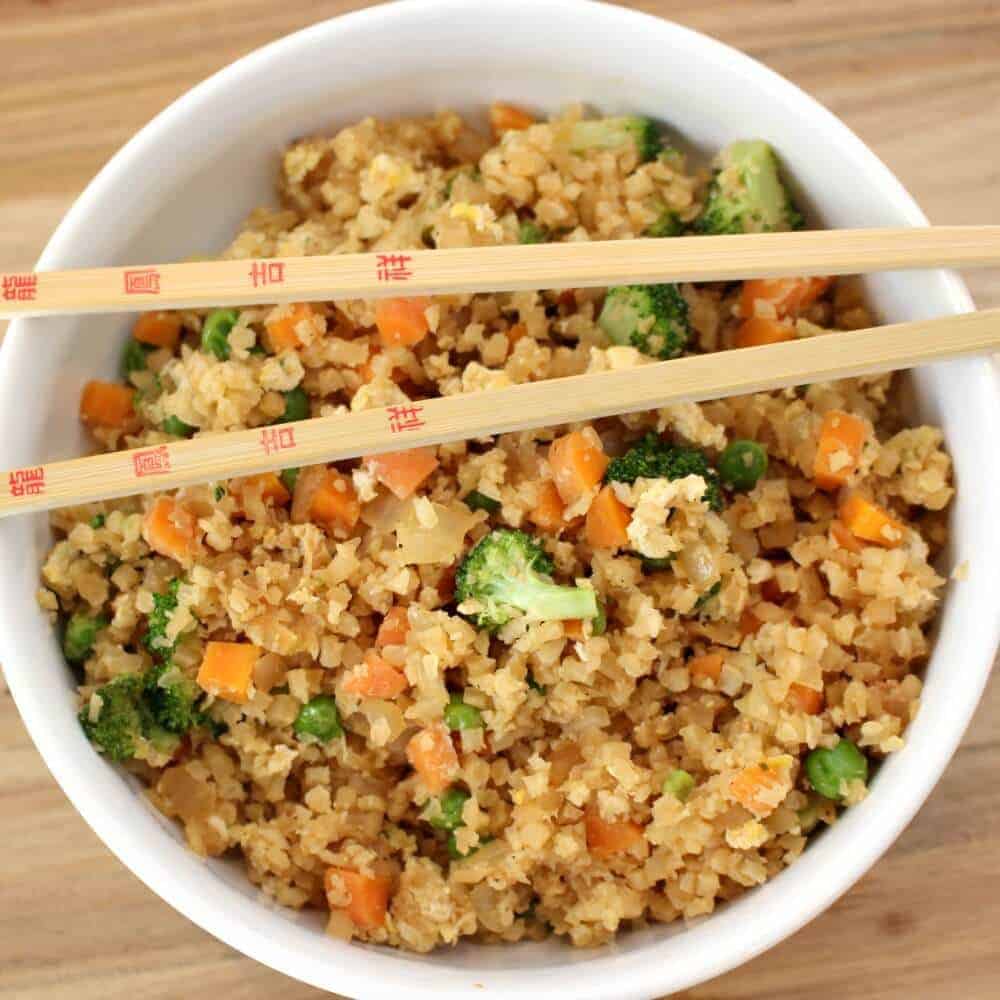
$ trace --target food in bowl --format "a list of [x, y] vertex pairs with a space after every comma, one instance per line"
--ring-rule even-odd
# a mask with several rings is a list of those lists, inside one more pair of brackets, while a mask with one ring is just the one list
[[[577, 945], [601, 944], [629, 925], [703, 915], [796, 860], [812, 832], [864, 797], [871, 763], [898, 749], [917, 704], [941, 580], [930, 561], [944, 542], [951, 467], [938, 429], [905, 426], [888, 374], [384, 455], [57, 511], [40, 601], [63, 626], [65, 656], [80, 672], [81, 723], [96, 748], [143, 780], [154, 805], [181, 823], [191, 848], [202, 855], [242, 854], [250, 880], [283, 905], [327, 910], [330, 934], [425, 951], [469, 937], [509, 941], [559, 934]], [[380, 406], [406, 407], [415, 400], [798, 337], [822, 336], [871, 323], [860, 293], [849, 281], [787, 280], [351, 301], [141, 315], [124, 351], [122, 381], [86, 385], [80, 414], [102, 448], [115, 449], [246, 427], [269, 428], [279, 449], [297, 419]], [[575, 108], [544, 124], [517, 107], [493, 106], [493, 144], [452, 113], [392, 122], [367, 119], [332, 136], [296, 141], [282, 158], [279, 209], [258, 209], [225, 254], [240, 259], [343, 252], [782, 229], [801, 224], [766, 143], [733, 143], [707, 172], [695, 169], [643, 118], [584, 119]]]

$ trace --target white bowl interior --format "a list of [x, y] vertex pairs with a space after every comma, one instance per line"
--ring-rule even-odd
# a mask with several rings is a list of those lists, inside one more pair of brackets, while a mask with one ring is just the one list
[[[926, 222], [903, 189], [851, 133], [789, 84], [734, 51], [676, 26], [612, 7], [561, 0], [506, 0], [502, 5], [412, 0], [319, 25], [250, 56], [189, 94], [134, 139], [78, 201], [43, 256], [42, 268], [167, 261], [219, 250], [253, 206], [272, 200], [277, 153], [288, 140], [372, 114], [392, 116], [450, 107], [477, 114], [499, 97], [545, 111], [580, 100], [606, 111], [637, 111], [659, 117], [686, 143], [707, 152], [736, 137], [759, 136], [773, 142], [816, 220], [828, 226], [919, 225]], [[873, 795], [821, 838], [792, 869], [693, 927], [647, 928], [603, 950], [578, 952], [558, 943], [501, 948], [465, 945], [424, 958], [335, 942], [323, 936], [318, 916], [300, 916], [261, 901], [236, 863], [202, 861], [186, 851], [177, 829], [146, 804], [138, 789], [91, 751], [76, 722], [73, 683], [47, 622], [35, 603], [38, 569], [50, 541], [45, 517], [0, 522], [0, 639], [5, 669], [22, 714], [47, 763], [81, 813], [124, 862], [170, 903], [223, 940], [294, 977], [356, 997], [488, 995], [497, 998], [561, 987], [575, 997], [648, 997], [693, 984], [749, 958], [800, 926], [844, 891], [885, 849], [926, 797], [957, 744], [985, 682], [997, 638], [998, 618], [993, 596], [976, 583], [950, 585], [921, 713], [909, 732], [908, 746], [880, 770]], [[86, 378], [114, 373], [128, 318], [88, 317], [16, 323], [5, 342], [0, 369], [0, 425], [5, 426], [4, 464], [9, 467], [76, 455], [87, 447], [75, 416], [79, 391]], [[983, 443], [1000, 436], [996, 375], [986, 361], [962, 361], [922, 370], [913, 377], [920, 417], [944, 426], [959, 480], [949, 566], [968, 560], [973, 582], [992, 571], [1000, 549], [997, 524], [982, 499], [999, 495], [997, 464], [984, 461]], [[868, 284], [873, 303], [884, 322], [971, 309], [964, 287], [949, 274], [884, 274]]]

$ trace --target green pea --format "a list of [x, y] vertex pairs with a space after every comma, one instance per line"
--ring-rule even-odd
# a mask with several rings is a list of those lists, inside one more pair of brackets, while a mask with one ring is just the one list
[[92, 529], [97, 530], [103, 527], [106, 521], [106, 515], [102, 513], [98, 513], [90, 520], [89, 524]]
[[450, 788], [438, 798], [439, 810], [429, 821], [432, 826], [439, 829], [452, 831], [464, 825], [462, 814], [465, 802], [470, 798], [469, 793], [459, 788]]
[[528, 672], [526, 676], [526, 682], [530, 690], [531, 689], [542, 695], [546, 694], [547, 688], [536, 680], [531, 672]]
[[300, 467], [291, 467], [281, 471], [279, 477], [290, 493], [294, 492], [300, 471]]
[[723, 450], [718, 463], [718, 470], [723, 483], [737, 490], [751, 490], [765, 473], [768, 467], [768, 458], [765, 448], [753, 440], [734, 440]]
[[641, 556], [641, 568], [644, 573], [650, 573], [663, 571], [669, 569], [673, 560], [674, 556], [656, 557], [651, 557]]
[[164, 420], [162, 426], [163, 432], [175, 437], [187, 438], [194, 434], [197, 429], [185, 422], [175, 415], [169, 415]]
[[722, 581], [718, 580], [710, 588], [699, 596], [694, 606], [695, 611], [703, 609], [708, 602], [718, 595], [721, 589]]
[[463, 503], [471, 510], [482, 510], [492, 514], [498, 512], [502, 506], [500, 501], [477, 490], [472, 490], [463, 499]]
[[215, 502], [219, 502], [225, 497], [226, 493], [226, 488], [221, 485], [217, 485], [214, 489], [213, 494]]
[[318, 695], [301, 707], [293, 727], [295, 732], [300, 738], [311, 739], [326, 742], [344, 735], [339, 712], [335, 699], [328, 695]]
[[304, 420], [310, 417], [310, 409], [308, 396], [303, 388], [300, 386], [284, 393], [285, 409], [283, 416], [277, 422], [283, 423]]
[[484, 727], [482, 715], [479, 709], [465, 703], [460, 695], [454, 693], [444, 711], [444, 722], [450, 730], [459, 731]]
[[229, 335], [238, 318], [238, 311], [230, 309], [222, 309], [214, 311], [207, 316], [203, 324], [201, 338], [201, 346], [207, 352], [213, 354], [220, 360], [227, 361], [230, 355]]
[[695, 786], [695, 780], [691, 774], [682, 769], [674, 769], [665, 779], [663, 785], [663, 795], [672, 795], [681, 802], [686, 802]]
[[548, 234], [546, 230], [533, 221], [528, 220], [523, 222], [519, 225], [518, 236], [520, 244], [538, 244], [548, 242]]
[[843, 782], [858, 780], [866, 783], [868, 776], [868, 760], [853, 742], [842, 738], [833, 749], [818, 748], [809, 753], [805, 760], [805, 770], [812, 787], [820, 794], [827, 798], [837, 800], [842, 799], [841, 787]]
[[122, 376], [126, 378], [133, 372], [145, 370], [147, 366], [147, 358], [148, 350], [144, 345], [130, 337], [124, 347], [121, 359], [121, 368]]
[[63, 651], [67, 660], [72, 663], [81, 663], [90, 655], [99, 632], [108, 626], [108, 620], [102, 616], [90, 616], [79, 611], [69, 619], [66, 625], [63, 638]]

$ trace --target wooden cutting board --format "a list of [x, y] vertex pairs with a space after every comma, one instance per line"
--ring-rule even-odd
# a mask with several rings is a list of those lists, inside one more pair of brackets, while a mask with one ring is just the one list
[[[107, 158], [145, 122], [190, 86], [250, 49], [304, 25], [367, 4], [334, 0], [1, 0], [0, 92], [0, 266], [28, 267], [69, 205]], [[1000, 219], [997, 167], [1000, 148], [1000, 3], [984, 0], [644, 0], [627, 5], [672, 18], [742, 48], [801, 85], [846, 120], [904, 181], [935, 223], [981, 223]], [[831, 910], [793, 938], [742, 968], [687, 993], [692, 1000], [928, 1000], [949, 995], [966, 1000], [995, 1000], [1000, 992], [1000, 686], [994, 680], [955, 759], [923, 810], [884, 860]], [[147, 890], [102, 846], [65, 800], [30, 743], [0, 678], [0, 998], [26, 1000], [165, 1000], [199, 994], [244, 1000], [274, 996], [298, 1000], [324, 995], [248, 960], [194, 927]], [[969, 280], [980, 307], [1000, 305], [1000, 278], [977, 270]]]

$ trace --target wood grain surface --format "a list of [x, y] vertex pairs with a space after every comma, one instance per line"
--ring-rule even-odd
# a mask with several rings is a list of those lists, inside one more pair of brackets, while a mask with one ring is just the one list
[[[30, 267], [61, 216], [97, 170], [135, 130], [191, 85], [260, 44], [314, 21], [368, 4], [332, 0], [0, 0], [0, 219], [0, 270]], [[1000, 4], [991, 0], [642, 0], [628, 5], [677, 20], [745, 50], [804, 87], [839, 115], [890, 165], [936, 224], [1000, 222]], [[952, 995], [963, 1000], [994, 1000], [1000, 993], [1000, 685], [994, 679], [952, 764], [918, 817], [875, 869], [826, 914], [764, 957], [685, 994], [691, 1000], [926, 1000]], [[14, 1000], [162, 1000], [204, 994], [238, 1000], [279, 996], [286, 1000], [312, 1000], [323, 995], [244, 958], [194, 927], [146, 889], [108, 852], [71, 808], [34, 751], [0, 678], [0, 998]], [[1000, 305], [1000, 281], [994, 271], [975, 271], [968, 282], [980, 307]]]

